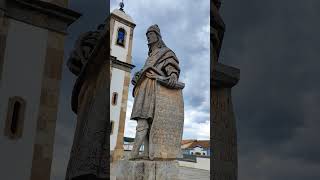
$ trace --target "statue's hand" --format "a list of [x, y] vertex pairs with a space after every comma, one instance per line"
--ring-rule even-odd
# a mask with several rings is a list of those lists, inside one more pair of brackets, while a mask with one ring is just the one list
[[173, 88], [177, 82], [178, 80], [177, 74], [173, 73], [170, 75], [170, 76], [168, 84], [169, 87]]
[[151, 79], [156, 79], [158, 75], [154, 72], [150, 70], [151, 71], [146, 72], [146, 76]]
[[135, 86], [140, 76], [140, 71], [139, 71], [135, 73], [131, 81], [131, 83]]

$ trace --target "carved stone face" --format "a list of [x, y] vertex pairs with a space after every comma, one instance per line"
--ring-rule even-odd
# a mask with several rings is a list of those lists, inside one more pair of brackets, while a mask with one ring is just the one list
[[148, 32], [147, 35], [148, 44], [153, 44], [157, 42], [158, 40], [157, 34], [155, 32], [151, 31], [152, 32]]

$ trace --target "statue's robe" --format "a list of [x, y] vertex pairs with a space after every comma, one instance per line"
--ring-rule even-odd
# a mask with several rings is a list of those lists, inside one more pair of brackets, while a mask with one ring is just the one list
[[163, 77], [167, 77], [171, 75], [171, 73], [176, 73], [178, 78], [180, 73], [179, 62], [173, 51], [166, 47], [161, 48], [157, 50], [148, 57], [143, 68], [140, 72], [140, 76], [133, 90], [134, 102], [131, 117], [131, 119], [135, 120], [142, 119], [147, 119], [151, 122], [154, 116], [155, 101], [156, 89], [156, 80], [148, 78], [144, 74], [150, 69], [154, 70], [158, 75]]
[[[68, 65], [71, 72], [78, 76], [72, 94], [72, 109], [77, 115], [77, 123], [72, 147], [65, 180], [70, 180], [76, 177], [87, 175], [94, 175], [95, 177], [104, 178], [109, 177], [107, 170], [109, 166], [108, 161], [109, 150], [108, 149], [108, 137], [109, 139], [108, 128], [107, 112], [108, 106], [108, 93], [107, 93], [109, 70], [108, 57], [105, 56], [103, 49], [106, 49], [101, 43], [105, 42], [105, 37], [100, 36], [96, 39], [88, 37], [81, 40], [80, 45], [84, 45], [86, 47], [78, 47], [79, 49], [74, 50], [73, 54], [69, 60]], [[79, 52], [88, 51], [85, 55], [91, 55], [87, 61], [81, 61], [78, 57], [80, 56]], [[92, 52], [96, 50], [96, 54]], [[100, 47], [97, 46], [100, 42]]]
[[[182, 91], [184, 84], [181, 86], [177, 85], [173, 88], [166, 87], [164, 83], [160, 83], [161, 80], [169, 78], [172, 73], [176, 73], [179, 78], [180, 71], [178, 58], [175, 55], [173, 51], [166, 47], [159, 49], [150, 55], [147, 59], [143, 68], [139, 73], [140, 75], [133, 90], [134, 102], [131, 117], [132, 120], [147, 119], [150, 125], [149, 140], [149, 159], [173, 159], [177, 157], [180, 152], [181, 141], [183, 128], [183, 102]], [[156, 79], [150, 79], [145, 75], [150, 69], [160, 77]]]

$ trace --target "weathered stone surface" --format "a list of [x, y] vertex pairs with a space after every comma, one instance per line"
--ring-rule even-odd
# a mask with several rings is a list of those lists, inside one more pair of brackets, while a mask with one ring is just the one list
[[184, 107], [182, 95], [182, 90], [170, 89], [161, 85], [157, 82], [156, 92], [156, 101], [155, 114], [153, 122], [151, 127], [149, 141], [150, 147], [149, 151], [149, 155], [150, 159], [162, 159], [160, 158], [169, 159], [173, 159], [178, 157], [181, 149], [181, 143], [183, 130], [184, 116]]
[[213, 128], [211, 135], [212, 142], [211, 147], [214, 151], [212, 161], [212, 176], [213, 180], [237, 180], [237, 146], [236, 125], [235, 116], [233, 110], [231, 92], [231, 88], [238, 83], [240, 75], [240, 70], [235, 68], [218, 63], [219, 54], [223, 40], [225, 28], [224, 22], [219, 14], [219, 9], [221, 4], [220, 0], [214, 0], [212, 4], [213, 6], [211, 9], [213, 16], [211, 26], [211, 40], [213, 59], [211, 71], [211, 89], [212, 87], [211, 96], [211, 125]]
[[213, 77], [212, 75], [213, 81], [213, 86], [216, 87], [232, 87], [237, 84], [240, 78], [240, 70], [236, 68], [230, 66], [224, 65], [220, 63], [217, 63], [213, 71]]
[[67, 0], [53, 0], [50, 2], [42, 0], [43, 1], [18, 0], [20, 1], [5, 1], [1, 0], [0, 3], [0, 9], [6, 11], [7, 16], [12, 18], [32, 25], [61, 33], [66, 34], [68, 26], [76, 20], [82, 15], [65, 7], [67, 6]]
[[162, 159], [162, 160], [175, 159], [179, 157], [181, 149], [180, 145], [183, 131], [184, 115], [184, 106], [182, 90], [184, 88], [184, 84], [179, 81], [180, 70], [179, 61], [174, 52], [166, 46], [162, 39], [159, 26], [157, 25], [153, 25], [148, 28], [146, 35], [147, 35], [149, 50], [148, 57], [143, 67], [140, 71], [135, 73], [132, 83], [134, 86], [133, 92], [134, 100], [131, 117], [132, 119], [137, 121], [137, 130], [132, 152], [132, 158], [139, 158], [139, 150], [144, 140], [144, 156], [151, 160], [155, 160]]
[[[110, 121], [109, 101], [110, 103], [109, 95], [110, 81], [109, 77], [110, 73], [110, 65], [107, 52], [107, 48], [105, 46], [108, 41], [109, 33], [104, 27], [109, 27], [104, 25], [99, 27], [98, 31], [86, 33], [85, 36], [80, 37], [73, 53], [74, 53], [69, 60], [69, 67], [73, 73], [78, 76], [76, 83], [74, 87], [72, 99], [74, 112], [77, 114], [77, 124], [66, 175], [66, 180], [72, 179], [84, 175], [93, 175], [99, 178], [105, 178], [109, 177], [109, 165], [108, 160], [110, 151], [109, 150], [109, 127]], [[95, 37], [95, 41], [91, 44], [88, 54], [82, 54], [86, 48], [84, 45], [86, 40], [90, 39], [90, 37]], [[80, 63], [80, 69], [73, 69], [77, 67]], [[75, 74], [76, 70], [80, 71]], [[82, 59], [79, 57], [85, 57]]]
[[177, 161], [153, 161], [145, 160], [133, 161], [125, 160], [121, 160], [112, 165], [112, 171], [114, 175], [114, 176], [110, 178], [113, 180], [157, 180], [155, 179], [164, 180], [179, 180], [179, 166]]
[[[50, 179], [51, 164], [53, 152], [53, 149], [56, 124], [59, 96], [60, 81], [62, 72], [63, 54], [63, 46], [54, 48], [50, 47], [49, 40], [47, 43], [47, 49], [41, 88], [40, 105], [37, 123], [37, 130], [35, 136], [34, 150], [32, 163], [31, 176], [31, 180], [40, 179]], [[58, 39], [64, 41], [64, 36], [56, 32], [50, 31], [48, 34], [48, 39], [54, 40]]]

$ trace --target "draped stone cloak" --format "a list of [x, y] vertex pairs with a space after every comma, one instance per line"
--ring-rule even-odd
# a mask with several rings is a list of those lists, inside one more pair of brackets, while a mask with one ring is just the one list
[[[109, 136], [108, 131], [107, 115], [108, 103], [109, 103], [107, 90], [108, 84], [109, 68], [108, 59], [103, 49], [107, 49], [104, 45], [106, 35], [110, 34], [105, 32], [99, 35], [95, 34], [98, 32], [89, 32], [83, 37], [79, 37], [80, 45], [86, 47], [78, 47], [79, 49], [74, 50], [72, 55], [68, 62], [68, 66], [73, 73], [78, 76], [72, 92], [72, 109], [77, 115], [77, 123], [69, 161], [65, 179], [69, 180], [79, 176], [91, 174], [101, 178], [106, 178], [110, 176], [107, 174], [108, 163], [107, 159], [109, 154], [108, 147], [108, 140]], [[86, 62], [81, 62], [78, 57], [79, 55], [78, 51], [83, 51], [90, 48], [90, 56]]]
[[[173, 51], [165, 47], [150, 55], [141, 71], [133, 91], [133, 94], [135, 98], [131, 116], [132, 120], [147, 119], [150, 125], [149, 138], [149, 157], [151, 160], [162, 159], [176, 159], [177, 157], [181, 157], [181, 142], [183, 130], [184, 116], [184, 107], [182, 91], [184, 84], [178, 81], [173, 87], [168, 87], [168, 79], [172, 73], [176, 73], [178, 78], [180, 73], [179, 62]], [[144, 74], [149, 70], [154, 72], [159, 76], [155, 79], [150, 79]]]
[[173, 51], [166, 47], [163, 47], [150, 55], [147, 59], [142, 69], [139, 73], [140, 75], [135, 86], [133, 90], [134, 102], [131, 117], [131, 119], [135, 120], [142, 119], [148, 119], [151, 124], [154, 114], [155, 106], [156, 88], [156, 80], [152, 79], [146, 77], [145, 74], [148, 69], [152, 69], [157, 75], [164, 77], [169, 77], [172, 73], [176, 73], [179, 78], [180, 71], [178, 58], [176, 56]]

